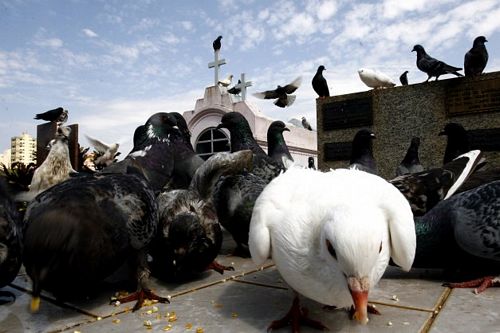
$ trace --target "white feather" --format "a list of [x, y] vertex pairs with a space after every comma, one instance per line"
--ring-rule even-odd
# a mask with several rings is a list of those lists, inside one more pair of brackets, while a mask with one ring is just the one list
[[360, 68], [358, 72], [360, 78], [368, 87], [375, 88], [388, 87], [392, 87], [396, 85], [389, 76], [381, 72], [375, 70], [364, 68]]
[[[340, 169], [324, 173], [308, 169], [293, 167], [274, 179], [264, 190], [255, 203], [249, 232], [249, 249], [255, 264], [261, 264], [271, 255], [282, 276], [293, 289], [306, 296], [324, 304], [346, 307], [352, 304], [352, 299], [347, 286], [346, 276], [368, 277], [371, 287], [377, 283], [386, 269], [390, 257], [405, 270], [410, 269], [415, 254], [416, 240], [412, 211], [406, 199], [395, 187], [380, 177], [360, 171], [344, 169]], [[327, 249], [326, 240], [332, 243], [336, 251], [338, 260], [334, 259]]]

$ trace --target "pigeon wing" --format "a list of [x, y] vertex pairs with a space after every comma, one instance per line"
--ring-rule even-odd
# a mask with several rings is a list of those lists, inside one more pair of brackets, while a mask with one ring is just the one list
[[87, 139], [96, 150], [101, 153], [105, 153], [110, 147], [106, 144], [94, 138], [88, 136], [88, 135], [84, 135]]
[[279, 95], [276, 90], [267, 90], [267, 91], [255, 93], [253, 95], [258, 98], [265, 99], [274, 99], [279, 97]]
[[285, 86], [284, 87], [285, 92], [288, 94], [290, 94], [294, 92], [300, 87], [302, 79], [303, 78], [299, 76], [293, 81]]

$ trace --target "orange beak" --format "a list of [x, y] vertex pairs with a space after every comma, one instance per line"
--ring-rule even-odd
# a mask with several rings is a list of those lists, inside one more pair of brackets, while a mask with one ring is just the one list
[[367, 313], [368, 299], [368, 291], [352, 291], [351, 289], [351, 294], [354, 304], [354, 308], [355, 312], [354, 313], [353, 318], [362, 324], [367, 324], [368, 320], [369, 321]]

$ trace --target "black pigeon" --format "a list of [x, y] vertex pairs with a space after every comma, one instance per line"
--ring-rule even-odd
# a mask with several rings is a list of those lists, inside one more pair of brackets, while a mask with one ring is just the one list
[[46, 120], [44, 121], [63, 123], [67, 121], [68, 115], [68, 111], [63, 109], [62, 107], [58, 107], [58, 108], [44, 112], [45, 113], [36, 114], [34, 118], [34, 119], [41, 120]]
[[313, 130], [310, 124], [305, 117], [302, 117], [302, 118], [301, 122], [303, 127], [308, 130], [312, 131]]
[[26, 270], [33, 282], [33, 293], [32, 308], [37, 311], [41, 289], [49, 290], [60, 298], [67, 298], [83, 296], [95, 290], [96, 286], [126, 262], [131, 264], [138, 287], [138, 292], [119, 300], [123, 302], [137, 300], [133, 310], [140, 308], [145, 298], [156, 299], [164, 303], [169, 300], [154, 295], [147, 285], [149, 274], [146, 249], [155, 234], [158, 222], [158, 209], [154, 189], [163, 187], [170, 175], [164, 170], [174, 170], [171, 161], [173, 153], [168, 153], [169, 137], [175, 123], [175, 117], [165, 113], [157, 113], [150, 117], [146, 123], [146, 137], [141, 145], [134, 148], [121, 164], [125, 171], [117, 169], [118, 173], [109, 174], [101, 173], [71, 178], [64, 182], [54, 186], [37, 196], [28, 206], [24, 220], [25, 225], [24, 240], [25, 249], [23, 259]]
[[417, 246], [413, 267], [428, 268], [439, 268], [459, 270], [467, 274], [474, 274], [478, 279], [462, 283], [452, 283], [447, 285], [453, 288], [459, 287], [476, 288], [475, 293], [479, 293], [491, 286], [499, 285], [500, 259], [500, 181], [495, 181], [463, 193], [457, 194], [448, 199], [441, 202], [423, 216], [415, 219]]
[[315, 170], [316, 170], [315, 164], [314, 157], [310, 156], [309, 158], [308, 156], [308, 168]]
[[152, 273], [166, 280], [183, 280], [191, 278], [209, 269], [213, 269], [222, 274], [226, 270], [232, 270], [232, 267], [226, 267], [217, 263], [215, 259], [218, 254], [222, 244], [222, 231], [212, 201], [212, 194], [215, 183], [220, 176], [231, 173], [240, 172], [245, 169], [251, 169], [253, 155], [251, 151], [247, 150], [234, 153], [225, 152], [212, 155], [197, 171], [188, 189], [164, 191], [158, 196], [159, 212], [159, 229], [151, 245], [150, 253], [152, 257]]
[[237, 112], [229, 112], [222, 117], [221, 122], [216, 128], [226, 128], [230, 131], [231, 141], [231, 152], [250, 149], [254, 154], [253, 161], [253, 168], [251, 172], [244, 172], [240, 174], [223, 176], [218, 181], [214, 192], [213, 199], [216, 209], [219, 222], [232, 236], [237, 244], [235, 254], [243, 256], [248, 256], [249, 254], [247, 246], [248, 242], [248, 233], [253, 207], [258, 196], [266, 185], [279, 174], [285, 170], [281, 163], [277, 163], [269, 157], [257, 143], [254, 138], [248, 122], [243, 115]]
[[155, 114], [149, 118], [146, 124], [137, 128], [134, 134], [134, 146], [130, 153], [121, 161], [113, 164], [102, 171], [104, 173], [127, 173], [130, 167], [140, 170], [156, 192], [159, 193], [171, 178], [174, 168], [174, 150], [170, 138], [174, 133], [180, 137], [175, 117], [171, 114], [163, 112]]
[[187, 188], [191, 182], [192, 177], [196, 171], [204, 162], [202, 158], [196, 154], [190, 140], [191, 134], [184, 118], [180, 113], [175, 112], [171, 112], [171, 114], [176, 120], [179, 131], [174, 131], [170, 137], [171, 143], [174, 149], [174, 167], [172, 176], [168, 185], [169, 189]]
[[411, 140], [410, 146], [407, 151], [405, 156], [399, 165], [396, 170], [396, 175], [398, 176], [410, 173], [415, 173], [419, 172], [424, 171], [424, 169], [420, 162], [419, 158], [419, 154], [420, 138], [418, 137], [413, 137]]
[[349, 168], [354, 169], [361, 170], [369, 173], [376, 174], [378, 173], [375, 160], [373, 154], [372, 142], [376, 135], [371, 131], [367, 129], [360, 129], [355, 135], [352, 144], [352, 148]]
[[218, 36], [213, 42], [213, 48], [215, 52], [218, 52], [221, 48], [221, 39], [223, 38], [222, 36]]
[[323, 77], [322, 73], [325, 69], [324, 65], [320, 65], [317, 70], [317, 71], [312, 80], [312, 86], [314, 90], [318, 95], [321, 98], [328, 97], [330, 96], [329, 89], [326, 79]]
[[447, 123], [444, 128], [439, 134], [447, 136], [447, 142], [446, 146], [443, 161], [443, 165], [449, 162], [458, 156], [467, 152], [470, 150], [469, 139], [468, 133], [462, 125], [458, 123]]
[[399, 78], [400, 81], [403, 86], [409, 85], [408, 84], [408, 79], [407, 77], [408, 71], [404, 71], [406, 72], [403, 72]]
[[301, 77], [297, 77], [293, 82], [282, 87], [279, 84], [275, 90], [269, 90], [262, 92], [253, 94], [255, 97], [263, 99], [276, 99], [274, 102], [275, 105], [282, 108], [291, 106], [295, 100], [297, 96], [291, 94], [297, 90], [300, 86], [301, 82]]
[[22, 261], [22, 234], [19, 216], [18, 212], [9, 192], [8, 192], [6, 183], [0, 177], [0, 288], [1, 288], [13, 281], [19, 271]]
[[416, 63], [419, 70], [426, 73], [428, 76], [426, 83], [432, 77], [436, 77], [436, 82], [440, 76], [446, 74], [453, 74], [457, 76], [464, 76], [456, 71], [462, 70], [462, 68], [455, 67], [451, 66], [428, 55], [425, 50], [421, 45], [415, 45], [412, 51], [417, 51], [417, 59]]
[[473, 43], [473, 47], [465, 54], [464, 61], [464, 71], [466, 76], [476, 76], [481, 75], [488, 61], [488, 53], [484, 43], [487, 42], [486, 38], [483, 36], [479, 36], [474, 39]]
[[241, 92], [241, 88], [238, 88], [238, 85], [241, 84], [241, 80], [239, 79], [237, 84], [231, 88], [227, 90], [229, 94], [239, 95]]
[[290, 153], [287, 145], [283, 136], [283, 131], [290, 131], [282, 121], [277, 120], [272, 122], [269, 127], [267, 133], [268, 152], [268, 156], [276, 162], [282, 164], [286, 169], [292, 164], [294, 160]]
[[446, 164], [441, 168], [435, 168], [417, 173], [406, 174], [395, 178], [389, 181], [392, 184], [406, 197], [415, 216], [421, 216], [426, 213], [439, 202], [452, 196], [472, 174], [477, 168], [481, 161], [481, 152], [478, 150], [474, 150], [460, 156], [454, 160]]

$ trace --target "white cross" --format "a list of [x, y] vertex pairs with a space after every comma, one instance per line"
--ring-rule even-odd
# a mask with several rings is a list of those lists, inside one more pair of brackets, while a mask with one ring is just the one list
[[208, 63], [208, 68], [215, 68], [214, 73], [215, 71], [214, 78], [214, 86], [216, 86], [218, 85], [219, 77], [219, 67], [222, 65], [226, 64], [226, 63], [225, 59], [220, 59], [219, 61], [219, 50], [218, 50], [214, 52], [214, 61]]
[[241, 89], [241, 95], [242, 101], [245, 101], [246, 97], [246, 88], [252, 86], [252, 82], [250, 81], [245, 81], [245, 74], [243, 73], [241, 73], [240, 83], [236, 84], [234, 88]]

